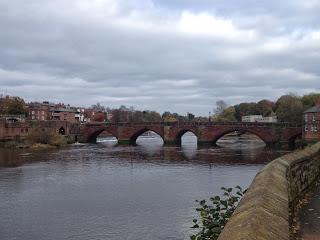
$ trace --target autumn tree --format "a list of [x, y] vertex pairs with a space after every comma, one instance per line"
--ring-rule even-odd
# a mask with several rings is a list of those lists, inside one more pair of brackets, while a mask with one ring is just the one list
[[237, 121], [235, 117], [235, 112], [236, 114], [235, 108], [232, 106], [225, 108], [220, 114], [215, 114], [213, 121], [218, 122], [235, 122]]
[[27, 110], [26, 109], [24, 100], [23, 100], [19, 98], [16, 98], [12, 99], [5, 99], [2, 103], [2, 114], [13, 115], [25, 115], [27, 114]]
[[106, 114], [103, 112], [99, 112], [95, 113], [95, 114], [93, 118], [93, 121], [98, 122], [104, 122], [106, 119]]

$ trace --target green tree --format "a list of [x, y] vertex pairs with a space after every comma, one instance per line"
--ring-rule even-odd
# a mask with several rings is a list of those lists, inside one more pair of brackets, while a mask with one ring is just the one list
[[241, 103], [237, 105], [234, 106], [235, 110], [235, 118], [239, 121], [241, 121], [241, 117], [243, 116], [250, 115], [259, 115], [260, 113], [259, 108], [257, 103], [252, 102], [250, 103]]
[[311, 107], [317, 105], [315, 104], [320, 104], [320, 93], [312, 93], [305, 95], [302, 97], [302, 102], [305, 110], [306, 109], [307, 109]]
[[290, 94], [282, 96], [277, 100], [276, 105], [276, 114], [280, 122], [286, 122], [301, 123], [302, 119], [303, 112], [304, 110], [301, 98], [300, 97], [293, 94]]

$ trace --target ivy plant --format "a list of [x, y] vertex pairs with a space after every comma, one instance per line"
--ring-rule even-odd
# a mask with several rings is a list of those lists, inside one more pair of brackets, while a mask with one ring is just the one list
[[209, 202], [205, 201], [207, 200], [195, 201], [200, 205], [196, 210], [200, 215], [199, 219], [193, 219], [193, 224], [192, 228], [200, 230], [189, 238], [192, 240], [216, 240], [219, 236], [228, 221], [233, 213], [243, 195], [245, 193], [239, 185], [234, 188], [227, 188], [223, 187], [220, 189], [224, 192], [221, 197], [219, 196], [211, 197]]

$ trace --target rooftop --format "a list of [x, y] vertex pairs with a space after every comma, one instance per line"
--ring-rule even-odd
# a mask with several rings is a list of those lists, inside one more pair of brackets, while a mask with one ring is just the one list
[[320, 105], [318, 105], [313, 107], [312, 107], [305, 111], [304, 113], [316, 113], [320, 112]]
[[78, 112], [74, 109], [70, 108], [66, 109], [68, 108], [51, 108], [50, 111], [59, 112]]

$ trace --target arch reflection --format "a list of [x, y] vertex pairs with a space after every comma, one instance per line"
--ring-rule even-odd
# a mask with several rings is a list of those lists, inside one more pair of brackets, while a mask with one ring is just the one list
[[106, 131], [101, 132], [97, 137], [97, 141], [96, 139], [97, 144], [98, 144], [104, 145], [110, 147], [117, 145], [118, 141], [118, 139], [108, 132]]
[[251, 133], [242, 131], [234, 131], [223, 136], [216, 142], [217, 146], [225, 148], [235, 149], [239, 150], [244, 149], [256, 149], [256, 148], [260, 149], [265, 147], [266, 145], [263, 140], [262, 140], [257, 136]]

